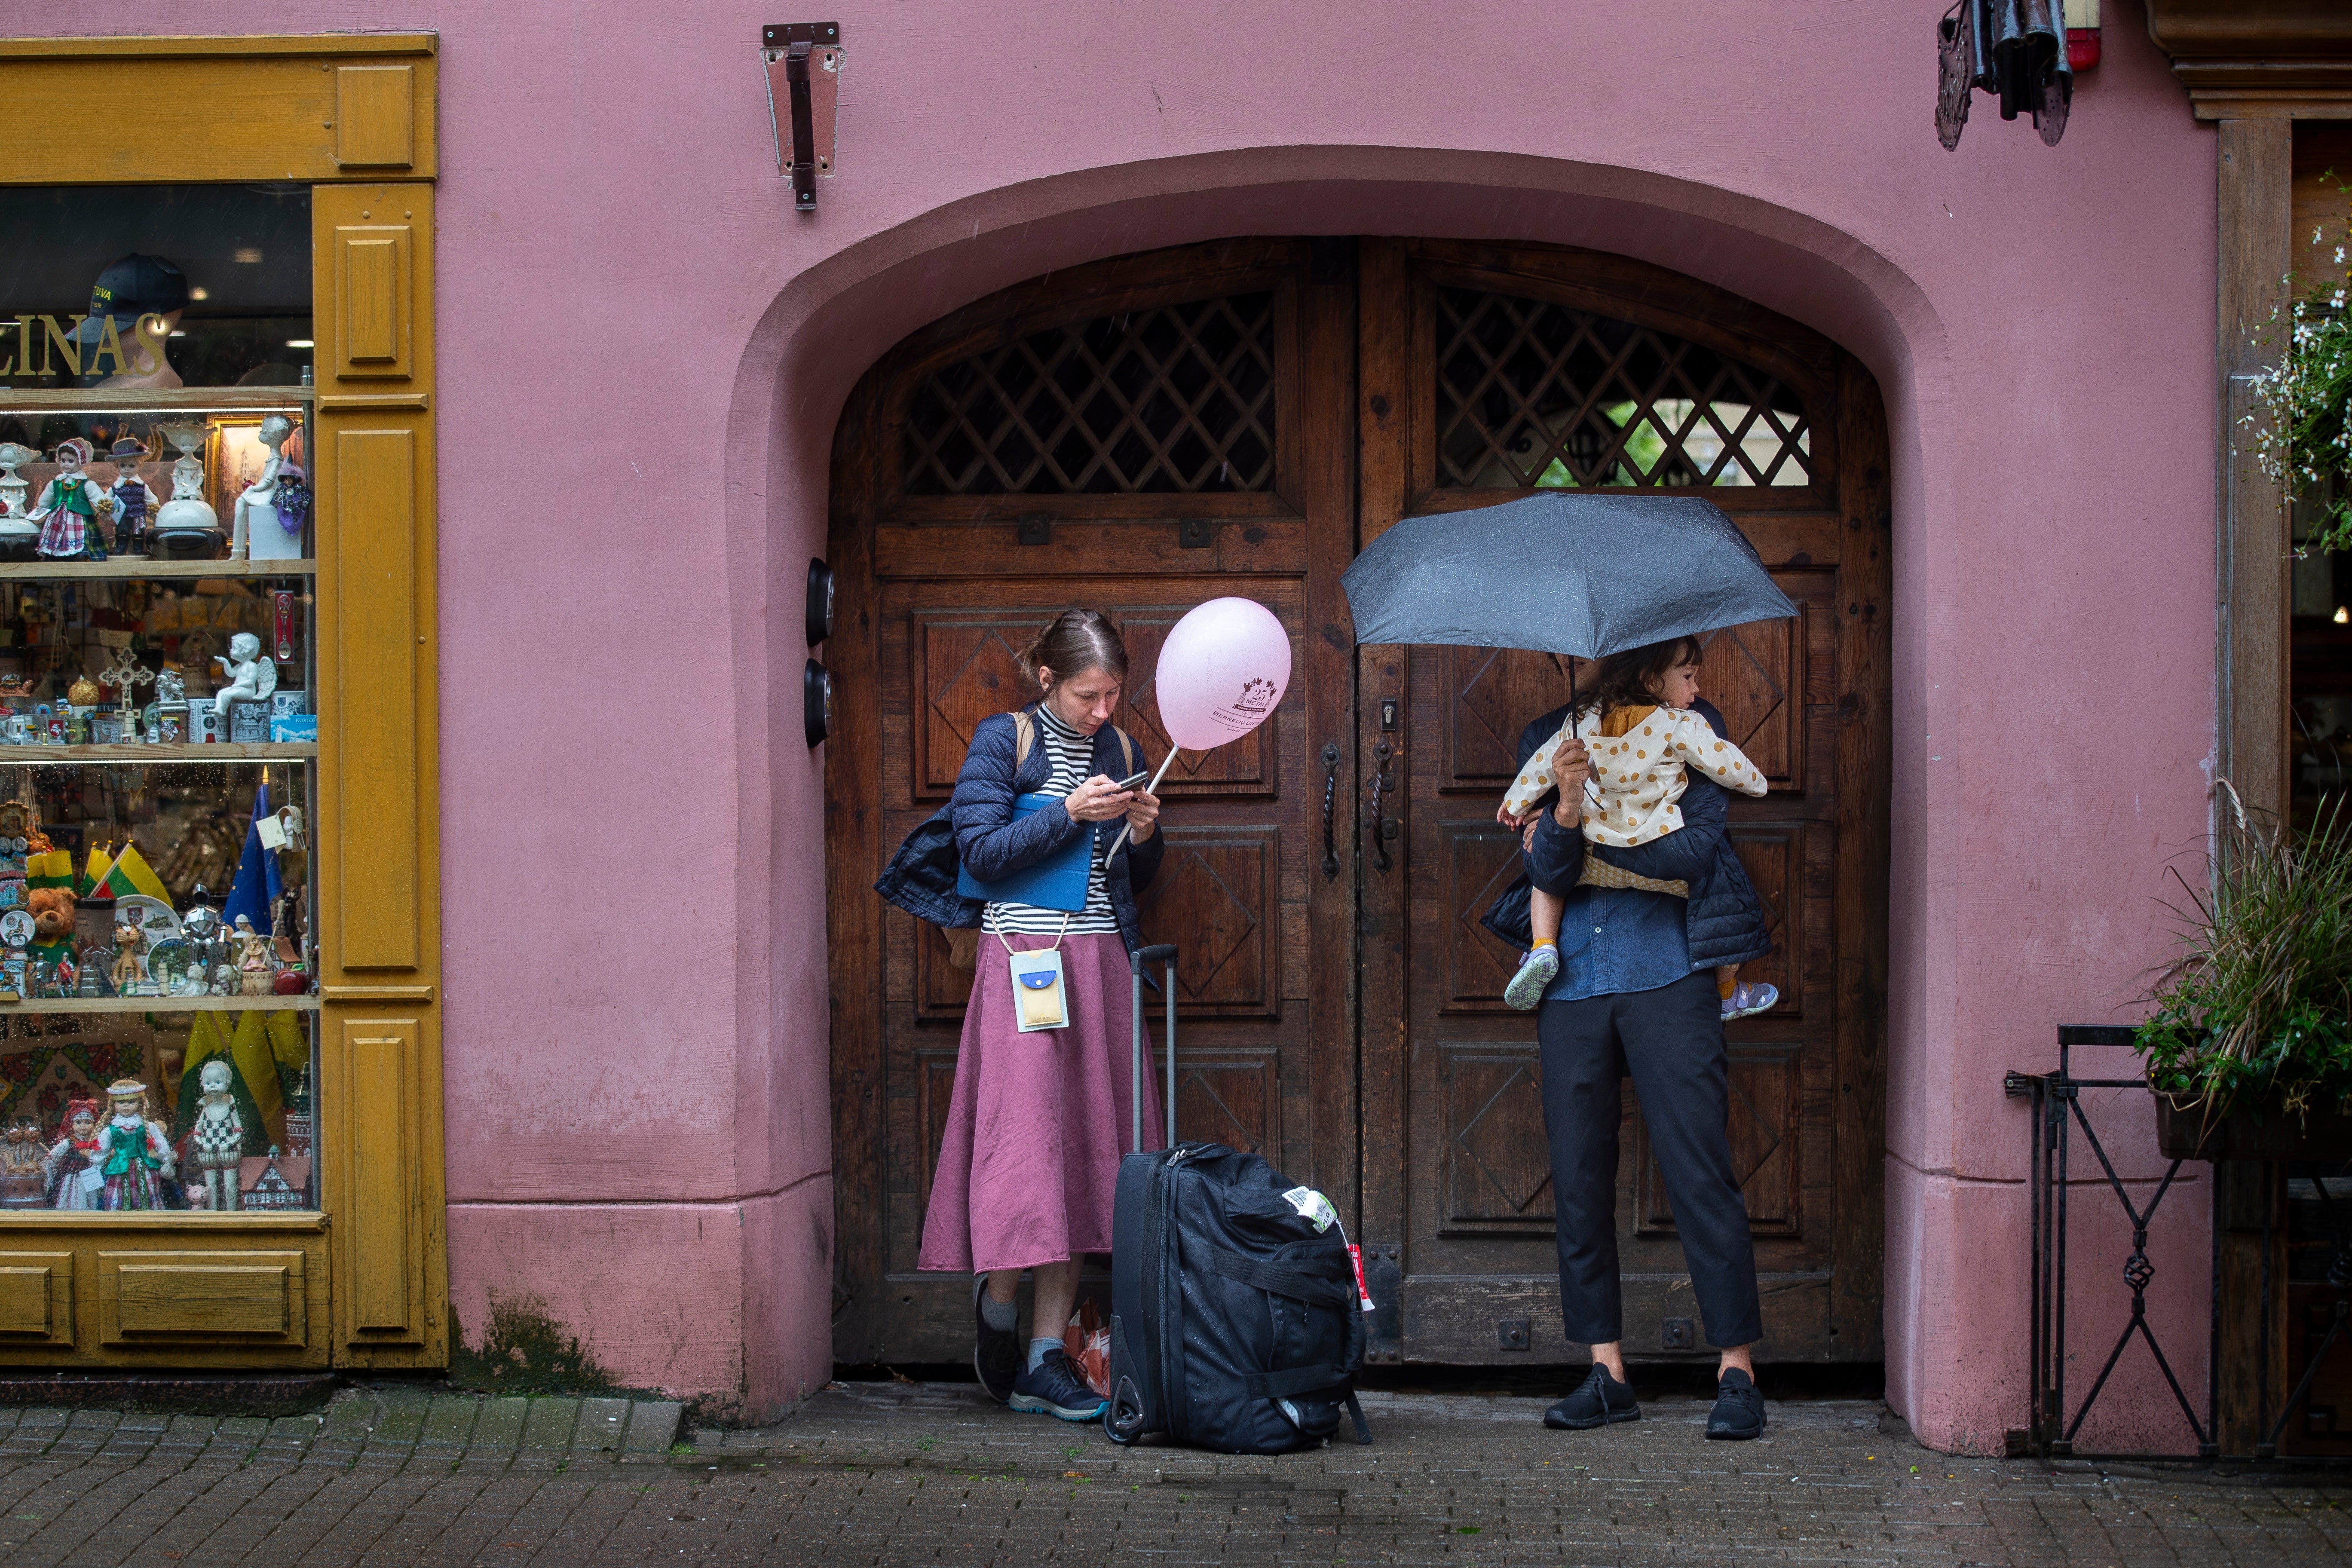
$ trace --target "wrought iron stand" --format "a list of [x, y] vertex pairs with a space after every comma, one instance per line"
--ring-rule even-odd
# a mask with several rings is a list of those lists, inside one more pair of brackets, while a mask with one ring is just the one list
[[[2200, 1421], [2146, 1317], [2146, 1292], [2155, 1272], [2146, 1255], [2149, 1226], [2184, 1163], [2175, 1159], [2144, 1207], [2134, 1205], [2079, 1098], [2084, 1089], [2143, 1089], [2142, 1079], [2082, 1079], [2071, 1075], [2071, 1048], [2076, 1046], [2131, 1046], [2134, 1033], [2128, 1026], [2061, 1026], [2058, 1069], [2049, 1074], [2008, 1073], [2003, 1084], [2008, 1096], [2031, 1099], [2035, 1128], [2030, 1176], [2032, 1282], [2029, 1337], [2031, 1406], [2025, 1437], [2030, 1452], [2048, 1458], [2074, 1456], [2074, 1439], [2135, 1334], [2145, 1341], [2195, 1436], [2200, 1458], [2216, 1458], [2219, 1396], [2219, 1220], [2214, 1226], [2214, 1263], [2209, 1325], [2209, 1375], [2204, 1419]], [[2132, 1229], [2133, 1250], [2121, 1273], [2132, 1293], [2131, 1316], [2083, 1401], [2069, 1416], [2065, 1405], [2068, 1181], [2073, 1130], [2078, 1127]]]

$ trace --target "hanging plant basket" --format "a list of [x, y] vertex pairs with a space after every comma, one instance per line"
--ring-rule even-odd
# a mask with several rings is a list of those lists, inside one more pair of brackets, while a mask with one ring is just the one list
[[2352, 1113], [2339, 1109], [2313, 1109], [2300, 1115], [2275, 1102], [2230, 1110], [2214, 1116], [2207, 1104], [2176, 1105], [2173, 1096], [2154, 1089], [2160, 1153], [2168, 1159], [2330, 1162], [2352, 1161]]

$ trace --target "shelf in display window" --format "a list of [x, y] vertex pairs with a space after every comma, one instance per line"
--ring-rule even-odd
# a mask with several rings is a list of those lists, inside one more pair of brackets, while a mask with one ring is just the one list
[[125, 743], [49, 746], [38, 745], [0, 745], [0, 763], [130, 763], [134, 764], [311, 761], [319, 755], [316, 742]]
[[65, 997], [0, 1002], [0, 1016], [38, 1014], [118, 1014], [126, 1013], [168, 1015], [205, 1012], [320, 1012], [320, 999], [308, 994], [271, 994], [260, 996], [154, 996]]
[[197, 580], [217, 578], [267, 578], [315, 576], [318, 563], [311, 557], [254, 561], [157, 561], [142, 557], [121, 557], [100, 561], [67, 561], [0, 563], [0, 581], [50, 580]]
[[117, 413], [152, 411], [241, 411], [279, 409], [290, 405], [314, 403], [318, 395], [315, 387], [296, 386], [84, 389], [0, 388], [0, 408]]

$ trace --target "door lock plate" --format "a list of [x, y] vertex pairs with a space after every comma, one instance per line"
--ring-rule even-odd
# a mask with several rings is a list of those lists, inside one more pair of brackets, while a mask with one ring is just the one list
[[1526, 1319], [1503, 1319], [1496, 1321], [1497, 1348], [1504, 1351], [1525, 1352], [1531, 1349], [1530, 1321]]

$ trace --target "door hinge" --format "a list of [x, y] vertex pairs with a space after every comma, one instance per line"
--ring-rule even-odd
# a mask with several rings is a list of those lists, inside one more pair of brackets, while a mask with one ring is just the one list
[[816, 206], [814, 179], [832, 176], [836, 171], [835, 125], [839, 75], [844, 59], [838, 22], [765, 25], [761, 37], [772, 132], [776, 141], [779, 175], [792, 179], [796, 209], [812, 212]]

